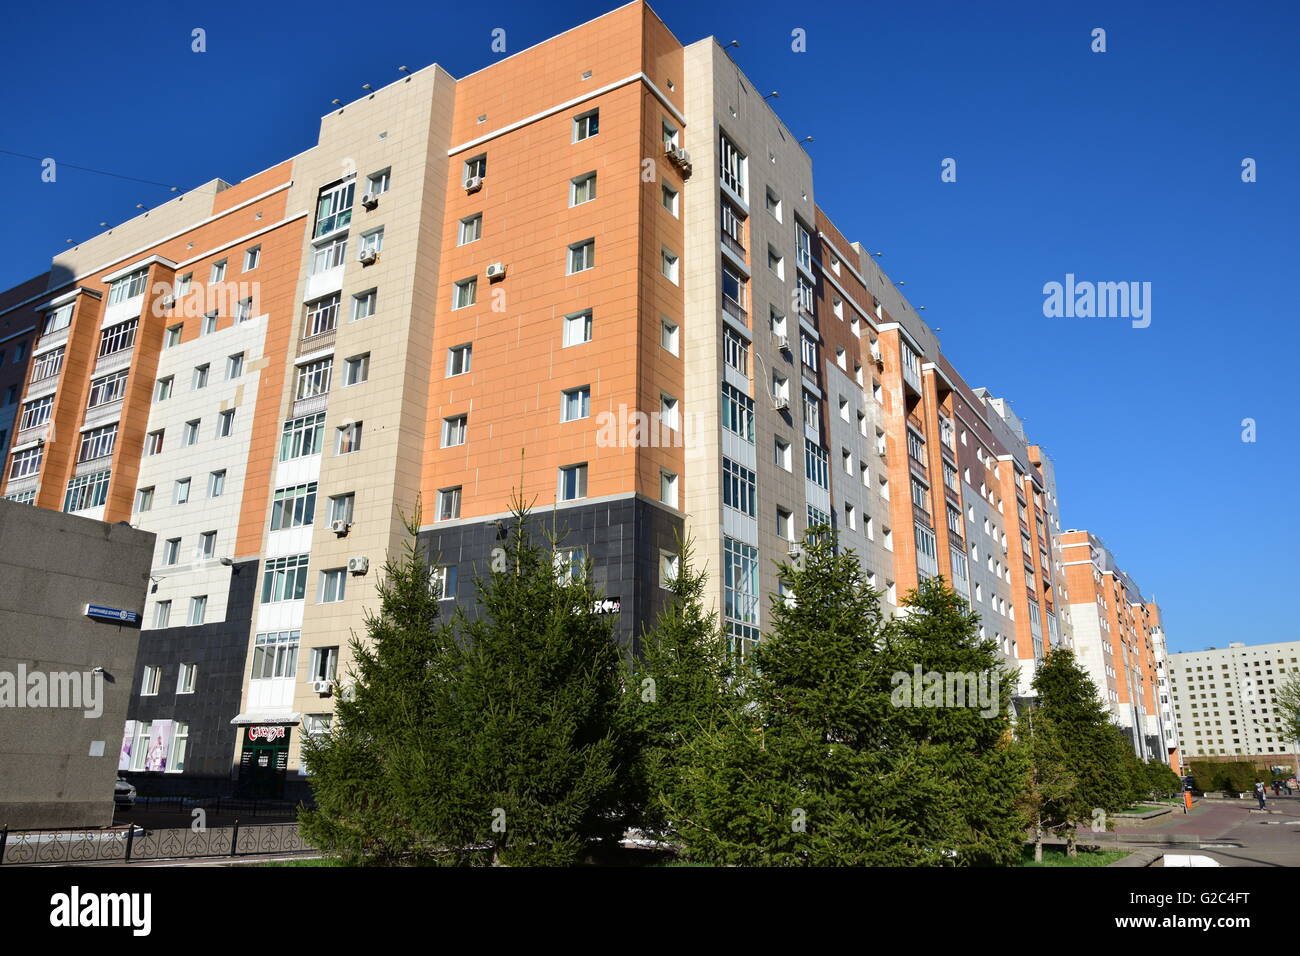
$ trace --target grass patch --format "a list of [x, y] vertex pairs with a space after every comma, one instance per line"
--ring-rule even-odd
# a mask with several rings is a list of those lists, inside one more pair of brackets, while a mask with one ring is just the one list
[[1043, 846], [1043, 860], [1040, 864], [1033, 860], [1033, 847], [1025, 847], [1022, 851], [1021, 866], [1030, 867], [1097, 867], [1106, 866], [1129, 855], [1132, 851], [1122, 850], [1109, 850], [1087, 851], [1080, 849], [1076, 857], [1070, 858], [1062, 846]]
[[311, 858], [271, 861], [254, 864], [259, 867], [336, 867], [344, 865], [337, 858], [327, 857]]

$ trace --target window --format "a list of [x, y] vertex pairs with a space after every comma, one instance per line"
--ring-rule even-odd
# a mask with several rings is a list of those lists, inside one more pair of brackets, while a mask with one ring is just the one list
[[226, 366], [226, 380], [232, 380], [241, 376], [243, 372], [245, 353], [242, 352], [228, 356]]
[[729, 202], [724, 199], [721, 203], [720, 219], [721, 223], [721, 236], [724, 244], [743, 258], [745, 254], [744, 221], [740, 212]]
[[464, 245], [480, 240], [482, 233], [482, 213], [463, 218], [459, 221], [458, 240], [458, 245]]
[[38, 356], [34, 357], [31, 378], [32, 383], [46, 380], [57, 375], [61, 369], [66, 350], [63, 345]]
[[661, 347], [668, 351], [674, 355], [678, 355], [678, 335], [679, 329], [678, 325], [665, 318], [661, 318]]
[[562, 584], [569, 584], [585, 580], [587, 567], [587, 558], [586, 549], [581, 547], [557, 549], [553, 554], [553, 566], [557, 581]]
[[587, 489], [587, 477], [588, 469], [586, 463], [560, 467], [559, 476], [557, 496], [562, 501], [566, 501], [580, 499], [586, 497]]
[[137, 512], [144, 513], [151, 511], [154, 498], [155, 487], [150, 486], [149, 487], [141, 488], [137, 490], [135, 509]]
[[139, 320], [135, 318], [102, 330], [98, 353], [99, 357], [117, 353], [133, 347]]
[[678, 129], [666, 121], [662, 121], [662, 140], [665, 150], [671, 150], [678, 148], [679, 137], [679, 133]]
[[472, 347], [470, 343], [449, 348], [447, 363], [447, 377], [465, 374], [471, 371]]
[[752, 399], [729, 384], [722, 383], [722, 411], [723, 427], [749, 442], [754, 443], [754, 404]]
[[342, 521], [351, 525], [353, 518], [355, 496], [353, 492], [330, 497], [329, 518], [331, 522]]
[[661, 189], [661, 200], [664, 207], [676, 218], [679, 214], [679, 192], [666, 184], [662, 184]]
[[118, 430], [118, 423], [90, 430], [82, 433], [79, 451], [77, 460], [79, 463], [109, 456], [113, 451]]
[[43, 446], [36, 447], [13, 453], [10, 471], [10, 479], [24, 478], [39, 472], [43, 454]]
[[800, 222], [796, 221], [796, 257], [798, 265], [810, 272], [812, 268], [812, 255], [811, 236], [807, 227]]
[[[596, 172], [591, 172], [570, 179], [570, 198], [569, 205], [572, 207], [592, 201], [596, 198]], [[570, 271], [581, 271], [575, 268]]]
[[599, 131], [599, 109], [577, 115], [573, 121], [573, 141], [576, 142], [584, 140], [596, 135]]
[[332, 184], [323, 188], [318, 199], [314, 237], [319, 237], [346, 227], [350, 224], [355, 190], [355, 182], [350, 180]]
[[564, 316], [562, 345], [566, 347], [590, 342], [592, 338], [593, 314], [591, 310], [584, 311]]
[[661, 469], [660, 476], [660, 502], [674, 508], [678, 507], [678, 475]]
[[300, 630], [256, 634], [251, 679], [292, 678], [296, 676], [296, 663], [300, 642]]
[[70, 513], [97, 507], [104, 505], [106, 501], [110, 475], [110, 470], [97, 473], [76, 477], [69, 481], [65, 496], [64, 511]]
[[768, 248], [768, 267], [778, 278], [784, 280], [784, 259], [770, 245]]
[[250, 320], [252, 316], [253, 298], [249, 297], [240, 300], [237, 304], [235, 315], [235, 319], [236, 323], [242, 323]]
[[854, 508], [851, 504], [845, 503], [844, 507], [845, 521], [846, 527], [850, 530], [856, 530], [856, 513]]
[[384, 194], [390, 189], [391, 173], [391, 168], [387, 168], [369, 175], [367, 181], [367, 192], [373, 196], [378, 196]]
[[375, 313], [377, 301], [377, 289], [370, 289], [352, 296], [352, 302], [351, 321], [357, 321], [369, 317]]
[[743, 324], [748, 324], [746, 308], [746, 280], [735, 270], [724, 263], [722, 270], [722, 281], [723, 307], [726, 312], [741, 320]]
[[244, 254], [243, 271], [250, 271], [256, 269], [260, 263], [261, 251], [260, 245], [247, 248]]
[[829, 478], [828, 455], [825, 449], [813, 442], [805, 440], [805, 473], [807, 478], [822, 488], [829, 490]]
[[462, 445], [466, 442], [467, 422], [467, 415], [460, 415], [443, 419], [442, 438], [441, 447], [445, 448]]
[[796, 279], [796, 300], [800, 311], [810, 317], [815, 315], [815, 307], [814, 300], [815, 292], [813, 286], [800, 274]]
[[336, 428], [336, 455], [342, 455], [352, 453], [361, 450], [363, 427], [363, 422], [353, 422]]
[[164, 349], [169, 349], [177, 346], [181, 343], [183, 328], [183, 324], [178, 324], [167, 328], [165, 333], [164, 342]]
[[203, 624], [206, 612], [207, 600], [207, 595], [191, 596], [189, 608], [189, 617], [188, 622], [189, 626], [199, 626]]
[[207, 363], [194, 368], [192, 379], [192, 390], [200, 390], [206, 387], [208, 383], [210, 367]]
[[174, 503], [179, 505], [188, 503], [191, 486], [191, 479], [187, 477], [182, 479], [176, 479], [174, 487]]
[[747, 159], [728, 138], [725, 134], [720, 134], [720, 173], [722, 181], [741, 200], [745, 200]]
[[226, 470], [222, 469], [216, 471], [210, 472], [208, 484], [208, 498], [220, 498], [224, 492], [224, 487], [226, 476]]
[[801, 344], [801, 360], [804, 365], [813, 370], [817, 369], [817, 344], [814, 339], [805, 333], [801, 332], [800, 336]]
[[319, 454], [322, 450], [323, 433], [325, 413], [319, 413], [285, 422], [283, 427], [280, 451], [280, 461], [286, 461], [311, 455]]
[[296, 399], [300, 401], [309, 398], [329, 393], [332, 375], [333, 360], [332, 356], [324, 359], [297, 366]]
[[320, 582], [318, 596], [318, 603], [330, 603], [342, 601], [345, 597], [347, 572], [345, 568], [322, 570], [320, 577]]
[[723, 504], [749, 517], [756, 517], [756, 477], [754, 472], [724, 457], [723, 462]]
[[464, 162], [464, 178], [467, 180], [474, 177], [483, 178], [486, 173], [486, 154], [481, 154]]
[[460, 517], [461, 487], [457, 487], [438, 490], [437, 507], [437, 520], [452, 520]]
[[175, 297], [179, 299], [191, 292], [193, 283], [193, 272], [189, 272], [180, 276], [177, 280], [175, 291]]
[[191, 420], [186, 423], [183, 430], [182, 447], [188, 447], [197, 443], [199, 436], [199, 431], [201, 420]]
[[791, 443], [779, 437], [774, 439], [775, 449], [775, 463], [780, 467], [787, 471], [792, 471], [792, 458]]
[[167, 539], [164, 544], [162, 565], [166, 566], [172, 566], [178, 564], [181, 541], [180, 537], [179, 538]]
[[788, 541], [795, 541], [795, 536], [793, 516], [791, 512], [781, 508], [777, 508], [776, 515], [776, 532], [778, 536]]
[[384, 231], [384, 227], [379, 227], [362, 234], [358, 253], [359, 257], [364, 258], [367, 252], [377, 254], [381, 252], [383, 247]]
[[221, 411], [218, 416], [218, 423], [216, 435], [217, 438], [229, 437], [233, 432], [233, 425], [235, 414], [235, 410], [231, 409], [229, 410]]
[[145, 294], [147, 275], [147, 269], [142, 269], [114, 281], [110, 284], [109, 305], [114, 305]]
[[917, 557], [918, 574], [923, 580], [935, 576], [938, 572], [936, 539], [934, 533], [928, 528], [918, 524], [914, 526]]
[[593, 238], [572, 244], [568, 248], [568, 274], [573, 274], [594, 268], [594, 254], [595, 242]]
[[51, 414], [53, 399], [54, 395], [49, 395], [23, 405], [20, 421], [19, 430], [36, 427], [49, 421]]
[[336, 328], [340, 301], [340, 293], [336, 293], [308, 304], [307, 309], [306, 327], [304, 337], [308, 338], [332, 331]]
[[[72, 317], [73, 304], [66, 304], [50, 311], [45, 320], [41, 335], [47, 335], [68, 328]], [[0, 362], [3, 358], [3, 352], [0, 352]]]
[[678, 256], [666, 249], [661, 250], [661, 271], [664, 276], [674, 283], [678, 283], [679, 268], [679, 263]]
[[292, 600], [300, 600], [304, 598], [307, 571], [308, 555], [304, 554], [294, 556], [268, 559], [265, 563], [260, 604], [273, 603]]
[[154, 609], [154, 628], [160, 629], [168, 627], [170, 618], [171, 600], [158, 601]]
[[311, 649], [309, 680], [314, 681], [331, 681], [336, 679], [339, 650], [338, 646], [325, 646]]
[[679, 411], [679, 403], [677, 399], [669, 395], [661, 393], [660, 421], [663, 426], [675, 430], [680, 430]]
[[728, 537], [724, 541], [724, 615], [730, 653], [744, 657], [759, 639], [758, 549]]
[[803, 404], [803, 410], [805, 425], [814, 430], [818, 428], [820, 420], [820, 402], [818, 398], [810, 392], [802, 390]]
[[680, 556], [671, 552], [661, 550], [659, 566], [660, 570], [659, 579], [659, 586], [664, 589], [671, 589], [678, 576], [680, 568]]
[[143, 670], [140, 696], [154, 696], [158, 694], [161, 681], [161, 668], [154, 665], [146, 665]]
[[317, 487], [316, 481], [277, 489], [274, 493], [270, 529], [274, 531], [306, 526], [313, 524]]
[[360, 384], [367, 381], [370, 361], [370, 353], [366, 353], [346, 359], [345, 364], [344, 387]]
[[730, 327], [724, 326], [723, 331], [724, 363], [744, 377], [748, 375], [748, 367], [749, 347], [748, 342]]
[[228, 260], [222, 259], [212, 264], [210, 272], [209, 283], [218, 283], [224, 281], [226, 274]]
[[471, 277], [456, 282], [454, 286], [453, 301], [453, 309], [461, 309], [476, 304], [477, 277]]
[[929, 489], [914, 477], [911, 482], [912, 499], [915, 507], [925, 512], [929, 513]]
[[[186, 722], [176, 721], [173, 727], [173, 735], [170, 754], [165, 766], [165, 771], [171, 773], [180, 773], [184, 772], [188, 746], [189, 726]], [[178, 694], [183, 692], [178, 689]]]
[[780, 199], [769, 186], [766, 191], [765, 202], [765, 208], [778, 222], [782, 222], [782, 204]]
[[163, 451], [165, 430], [159, 430], [150, 433], [146, 436], [145, 449], [146, 456], [159, 454]]
[[564, 391], [562, 400], [561, 417], [561, 422], [568, 422], [589, 417], [590, 411], [590, 390], [589, 385]]

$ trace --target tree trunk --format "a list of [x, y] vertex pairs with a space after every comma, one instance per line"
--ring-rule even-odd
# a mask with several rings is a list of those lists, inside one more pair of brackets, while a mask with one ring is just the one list
[[1036, 822], [1035, 831], [1034, 856], [1034, 862], [1041, 863], [1043, 858], [1043, 831], [1041, 814], [1039, 815]]
[[1067, 831], [1067, 856], [1073, 858], [1077, 856], [1077, 831], [1074, 827], [1070, 827]]

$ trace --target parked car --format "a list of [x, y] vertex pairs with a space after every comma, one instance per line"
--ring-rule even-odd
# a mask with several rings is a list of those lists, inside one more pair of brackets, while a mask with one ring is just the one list
[[114, 793], [114, 800], [115, 806], [120, 808], [129, 809], [133, 807], [135, 803], [137, 794], [136, 788], [129, 782], [124, 779], [119, 777], [116, 781]]

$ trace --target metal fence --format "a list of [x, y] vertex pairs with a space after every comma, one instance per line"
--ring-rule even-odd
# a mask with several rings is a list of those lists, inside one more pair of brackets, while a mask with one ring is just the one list
[[268, 824], [244, 826], [237, 822], [232, 825], [193, 830], [188, 828], [147, 829], [134, 825], [118, 830], [44, 830], [12, 831], [0, 828], [0, 865], [65, 864], [131, 862], [189, 858], [247, 856], [308, 852], [313, 849], [301, 840], [297, 823]]
[[118, 822], [125, 822], [122, 817], [134, 810], [152, 811], [157, 810], [189, 811], [200, 807], [212, 815], [237, 814], [241, 817], [283, 817], [296, 818], [299, 802], [284, 800], [266, 800], [224, 797], [196, 798], [180, 795], [170, 796], [138, 796], [130, 808], [115, 807]]

